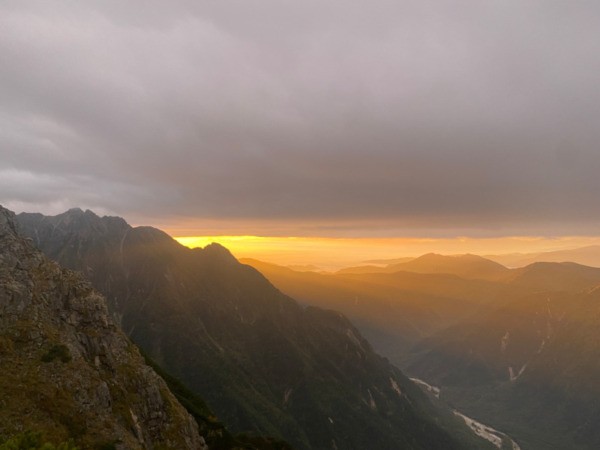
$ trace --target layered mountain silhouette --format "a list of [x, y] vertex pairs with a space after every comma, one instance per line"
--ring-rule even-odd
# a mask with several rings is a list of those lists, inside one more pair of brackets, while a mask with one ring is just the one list
[[402, 271], [416, 273], [421, 273], [425, 274], [429, 273], [450, 274], [469, 279], [499, 280], [509, 272], [507, 268], [500, 264], [480, 256], [469, 254], [450, 256], [429, 253], [409, 261], [391, 264], [381, 267], [371, 265], [367, 266], [353, 267], [340, 270], [338, 274], [361, 273], [393, 273]]
[[[473, 276], [459, 277], [465, 267], [460, 259], [443, 258], [445, 263], [424, 268], [419, 263], [414, 271], [438, 271], [446, 273], [417, 273], [404, 270], [393, 273], [340, 272], [333, 274], [301, 273], [253, 260], [243, 260], [258, 268], [279, 288], [308, 304], [337, 308], [349, 316], [382, 353], [400, 365], [406, 373], [441, 388], [441, 398], [468, 415], [508, 433], [517, 440], [523, 450], [599, 448], [600, 390], [595, 382], [600, 378], [600, 335], [598, 324], [600, 316], [600, 273], [599, 269], [568, 262], [538, 262], [519, 269], [500, 268], [484, 281], [479, 267], [475, 267]], [[457, 268], [447, 267], [454, 260]], [[398, 264], [406, 269], [408, 264]]]
[[[390, 273], [374, 273], [338, 272], [333, 274], [295, 271], [280, 266], [249, 259], [240, 260], [256, 268], [281, 290], [304, 303], [342, 311], [355, 323], [379, 352], [391, 358], [394, 363], [402, 364], [411, 347], [424, 339], [481, 311], [487, 311], [503, 304], [514, 296], [527, 292], [527, 288], [478, 279], [465, 279], [453, 274], [441, 273], [417, 273], [405, 271]], [[455, 272], [464, 270], [464, 259], [451, 257], [448, 262], [457, 262], [456, 271], [444, 264], [439, 270]], [[488, 266], [488, 262], [482, 258], [476, 258], [477, 263], [483, 262], [483, 267]], [[500, 271], [506, 276], [510, 271], [500, 266]], [[419, 263], [417, 267], [422, 269], [423, 265]]]
[[534, 290], [554, 291], [577, 292], [594, 287], [600, 282], [600, 268], [589, 267], [574, 263], [568, 262], [557, 263], [553, 262], [537, 262], [522, 268], [512, 270], [506, 280], [511, 284], [536, 289]]
[[117, 327], [109, 315], [104, 300], [81, 275], [63, 268], [48, 259], [18, 232], [13, 214], [0, 206], [0, 435], [9, 436], [29, 430], [43, 434], [44, 439], [54, 443], [71, 439], [82, 448], [146, 449], [161, 448], [206, 449], [204, 439], [199, 435], [197, 424], [171, 393], [164, 382], [144, 361], [137, 349]]
[[538, 262], [572, 262], [583, 265], [594, 267], [600, 267], [600, 245], [591, 245], [574, 249], [553, 251], [539, 253], [521, 254], [517, 253], [504, 255], [490, 255], [485, 257], [509, 267], [523, 267]]
[[[82, 271], [106, 297], [111, 310], [127, 334], [158, 363], [194, 391], [203, 395], [219, 417], [235, 431], [252, 430], [287, 439], [297, 449], [444, 449], [465, 448], [438, 423], [462, 429], [451, 414], [445, 415], [436, 410], [423, 393], [397, 369], [375, 353], [361, 334], [342, 314], [313, 307], [303, 307], [276, 289], [254, 268], [241, 264], [224, 248], [215, 244], [202, 249], [186, 249], [160, 230], [148, 227], [131, 227], [120, 218], [100, 217], [91, 212], [76, 209], [55, 217], [46, 217], [39, 214], [19, 214], [19, 222], [34, 243], [49, 256], [70, 268]], [[473, 448], [483, 448], [480, 443], [475, 443]]]

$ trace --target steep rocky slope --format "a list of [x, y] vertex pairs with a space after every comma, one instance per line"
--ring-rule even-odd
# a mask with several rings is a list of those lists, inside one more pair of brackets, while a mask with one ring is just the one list
[[21, 432], [28, 428], [43, 432], [47, 440], [58, 442], [72, 437], [82, 448], [97, 448], [110, 446], [117, 449], [156, 448], [206, 449], [195, 422], [173, 396], [162, 379], [144, 362], [137, 349], [117, 327], [109, 316], [104, 300], [81, 276], [50, 261], [29, 242], [18, 234], [13, 214], [0, 206], [0, 434], [5, 435]]
[[195, 391], [203, 395], [220, 418], [236, 431], [253, 430], [284, 438], [299, 449], [454, 449], [462, 445], [434, 422], [439, 421], [460, 428], [451, 416], [442, 416], [415, 385], [384, 359], [375, 354], [369, 344], [344, 316], [335, 312], [303, 307], [277, 290], [253, 268], [241, 264], [225, 249], [217, 245], [191, 250], [180, 245], [163, 232], [149, 227], [132, 228], [119, 218], [100, 218], [90, 211], [72, 210], [55, 218], [25, 213], [18, 218], [33, 241], [50, 256], [71, 267], [83, 271], [106, 296], [113, 311], [130, 337], [161, 365]]

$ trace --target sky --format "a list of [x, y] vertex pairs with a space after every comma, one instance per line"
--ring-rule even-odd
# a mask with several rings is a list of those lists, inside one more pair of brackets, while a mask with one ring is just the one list
[[589, 1], [524, 0], [388, 1], [379, 0], [131, 1], [9, 1], [0, 2], [0, 204], [12, 210], [56, 214], [73, 207], [89, 208], [100, 214], [120, 215], [132, 223], [158, 226], [176, 236], [245, 235], [279, 237], [485, 239], [515, 236], [599, 236], [600, 150], [600, 3]]

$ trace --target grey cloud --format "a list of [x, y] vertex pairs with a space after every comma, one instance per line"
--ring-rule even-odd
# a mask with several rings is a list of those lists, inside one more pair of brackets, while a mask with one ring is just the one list
[[600, 5], [581, 2], [537, 1], [449, 2], [409, 1], [251, 2], [223, 0], [203, 2], [45, 2], [8, 2], [0, 7], [0, 146], [1, 202], [26, 207], [84, 206], [139, 218], [195, 217], [209, 219], [338, 222], [340, 230], [366, 220], [414, 233], [418, 227], [451, 230], [588, 233], [600, 224], [600, 214], [593, 206], [599, 189], [600, 91], [596, 75], [600, 72]]

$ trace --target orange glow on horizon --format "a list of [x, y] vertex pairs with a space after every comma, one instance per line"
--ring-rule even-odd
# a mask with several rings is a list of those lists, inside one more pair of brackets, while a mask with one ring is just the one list
[[313, 265], [324, 270], [334, 270], [344, 267], [364, 264], [368, 261], [420, 256], [427, 253], [437, 253], [449, 255], [469, 253], [481, 255], [499, 255], [515, 253], [537, 253], [549, 251], [562, 250], [600, 244], [600, 237], [568, 237], [550, 238], [529, 236], [494, 238], [477, 238], [459, 237], [452, 239], [408, 238], [335, 238], [313, 237], [271, 237], [249, 236], [189, 236], [175, 238], [180, 244], [190, 247], [204, 247], [213, 242], [217, 242], [230, 250], [236, 258], [252, 258], [281, 265]]

